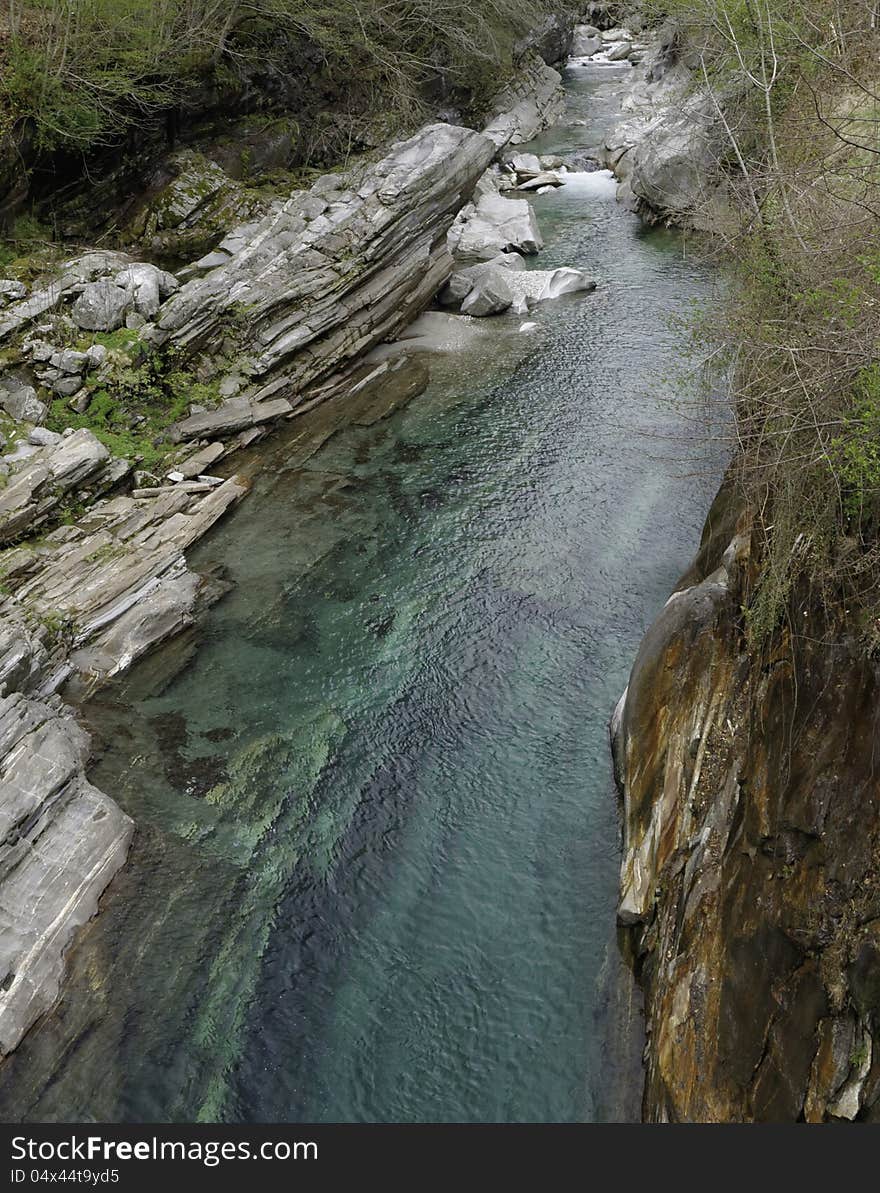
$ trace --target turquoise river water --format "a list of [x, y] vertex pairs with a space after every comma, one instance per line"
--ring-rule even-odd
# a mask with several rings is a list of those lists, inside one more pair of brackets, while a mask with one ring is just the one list
[[[535, 308], [532, 334], [513, 315], [482, 321], [462, 347], [431, 357], [428, 390], [394, 409], [323, 407], [295, 422], [250, 461], [255, 491], [192, 554], [192, 564], [233, 583], [194, 631], [169, 643], [83, 709], [97, 746], [92, 778], [138, 822], [132, 854], [71, 956], [70, 981], [60, 1003], [0, 1069], [0, 1104], [6, 1120], [564, 1122], [630, 1117], [638, 1113], [639, 1008], [618, 953], [614, 920], [620, 834], [606, 728], [642, 635], [692, 554], [723, 463], [710, 451], [685, 468], [696, 415], [670, 401], [687, 335], [674, 319], [712, 294], [714, 279], [672, 232], [648, 229], [616, 203], [608, 176], [580, 174], [534, 202], [548, 247], [531, 266], [574, 265], [594, 272], [599, 289]], [[540, 140], [540, 152], [593, 145], [616, 112], [625, 67], [568, 71], [568, 116]]]

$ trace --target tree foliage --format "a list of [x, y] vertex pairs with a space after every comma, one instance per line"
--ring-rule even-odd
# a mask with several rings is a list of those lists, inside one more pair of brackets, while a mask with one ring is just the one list
[[229, 81], [249, 70], [289, 65], [298, 47], [320, 55], [330, 76], [355, 80], [381, 104], [412, 107], [424, 83], [438, 76], [471, 89], [498, 76], [511, 61], [516, 41], [535, 21], [542, 5], [531, 0], [9, 0], [0, 28], [0, 133], [30, 123], [42, 148], [87, 148], [116, 141], [125, 129], [151, 114], [185, 100], [195, 85], [211, 74]]
[[748, 614], [754, 636], [763, 637], [776, 623], [799, 576], [808, 573], [832, 597], [861, 618], [870, 639], [877, 640], [880, 610], [880, 99], [878, 13], [872, 0], [668, 0], [661, 7], [679, 21], [680, 39], [716, 102], [727, 140], [723, 164], [729, 174], [735, 217], [723, 232], [723, 246], [736, 276], [729, 303], [713, 322], [710, 334], [724, 345], [732, 377], [740, 477], [760, 538], [762, 568]]

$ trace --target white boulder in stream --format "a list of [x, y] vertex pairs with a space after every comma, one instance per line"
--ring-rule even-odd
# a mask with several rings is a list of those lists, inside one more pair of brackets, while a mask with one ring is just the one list
[[558, 298], [566, 294], [580, 292], [592, 292], [596, 287], [596, 281], [583, 271], [573, 268], [562, 267], [552, 270], [542, 270], [526, 271], [512, 275], [510, 284], [515, 296], [525, 300], [527, 307], [537, 303]]
[[506, 300], [492, 310], [470, 311], [465, 313], [478, 314], [488, 314], [508, 308], [513, 300], [513, 292], [505, 287], [506, 283], [505, 276], [509, 271], [524, 270], [525, 264], [523, 259], [518, 253], [502, 253], [488, 261], [456, 269], [438, 296], [439, 303], [444, 306], [460, 308], [478, 284], [483, 283], [481, 287], [487, 294], [493, 291], [506, 296]]
[[[510, 309], [521, 315], [537, 303], [558, 298], [565, 294], [595, 290], [595, 280], [581, 270], [563, 267], [552, 270], [527, 270], [506, 267], [502, 257], [484, 265], [457, 271], [439, 297], [445, 306], [459, 306], [461, 314], [477, 317], [501, 313]], [[467, 290], [463, 298], [458, 297], [463, 290]]]
[[461, 313], [479, 317], [500, 313], [510, 308], [514, 300], [514, 293], [509, 283], [510, 271], [502, 267], [489, 267], [481, 273], [461, 305]]
[[603, 49], [604, 43], [599, 30], [593, 26], [585, 25], [575, 26], [570, 52], [571, 56], [575, 58], [590, 57]]

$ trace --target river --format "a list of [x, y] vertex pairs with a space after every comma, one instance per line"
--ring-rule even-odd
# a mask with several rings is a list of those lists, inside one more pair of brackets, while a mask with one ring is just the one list
[[[339, 405], [303, 416], [251, 457], [254, 492], [191, 555], [192, 566], [224, 576], [233, 586], [193, 630], [148, 658], [84, 709], [98, 752], [91, 778], [132, 814], [139, 828], [130, 857], [71, 956], [70, 979], [60, 1003], [0, 1069], [0, 1103], [6, 1120], [578, 1122], [638, 1115], [639, 1007], [614, 937], [619, 828], [606, 725], [644, 631], [692, 554], [723, 464], [711, 448], [700, 467], [684, 467], [696, 414], [673, 403], [687, 334], [675, 319], [713, 294], [714, 278], [673, 232], [648, 229], [616, 203], [608, 175], [576, 174], [563, 188], [534, 199], [547, 248], [530, 266], [584, 266], [598, 278], [599, 289], [535, 308], [531, 334], [514, 315], [484, 320], [463, 347], [431, 358], [428, 390], [392, 410], [340, 416]], [[540, 138], [540, 152], [590, 146], [616, 114], [626, 66], [568, 70], [565, 122]]]

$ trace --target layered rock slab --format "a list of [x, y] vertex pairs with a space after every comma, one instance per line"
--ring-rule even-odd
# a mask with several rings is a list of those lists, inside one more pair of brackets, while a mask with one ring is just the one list
[[4, 554], [4, 581], [15, 583], [15, 595], [0, 598], [0, 1055], [13, 1050], [33, 1022], [51, 1007], [60, 992], [65, 954], [78, 927], [94, 915], [102, 891], [125, 860], [134, 825], [129, 818], [85, 777], [90, 739], [54, 691], [73, 674], [83, 686], [100, 682], [126, 667], [150, 648], [192, 622], [203, 580], [186, 567], [184, 552], [246, 489], [233, 477], [204, 496], [169, 487], [147, 501], [124, 495], [98, 504], [77, 526], [61, 526], [36, 546], [22, 546]]
[[[172, 342], [193, 350], [228, 343], [238, 359], [248, 403], [259, 405], [271, 397], [297, 405], [304, 390], [401, 330], [426, 305], [452, 272], [452, 261], [444, 241], [451, 223], [495, 153], [495, 145], [481, 134], [454, 126], [434, 123], [392, 149], [388, 156], [328, 205], [315, 190], [286, 202], [281, 210], [229, 235], [218, 248], [226, 259], [202, 277], [189, 280], [162, 308], [151, 338], [155, 342]], [[221, 423], [194, 427], [185, 420], [177, 427], [181, 437], [225, 431]]]
[[90, 739], [57, 697], [44, 702], [17, 693], [0, 697], [0, 913], [0, 1053], [5, 1054], [15, 1048], [28, 1028], [57, 999], [63, 975], [65, 952], [77, 928], [95, 913], [100, 894], [125, 859], [134, 823], [110, 799], [86, 780], [84, 771]]

